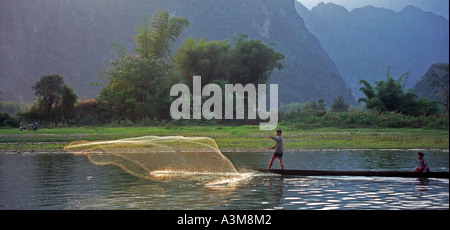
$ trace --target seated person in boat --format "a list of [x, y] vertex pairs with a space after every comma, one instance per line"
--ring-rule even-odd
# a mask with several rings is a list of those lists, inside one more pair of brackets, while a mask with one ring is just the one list
[[430, 172], [427, 162], [424, 158], [424, 154], [422, 152], [418, 152], [417, 157], [419, 161], [419, 166], [413, 171], [417, 172], [424, 173]]

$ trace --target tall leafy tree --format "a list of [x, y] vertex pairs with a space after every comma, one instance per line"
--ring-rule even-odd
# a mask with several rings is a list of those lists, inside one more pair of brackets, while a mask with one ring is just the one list
[[184, 17], [170, 17], [166, 11], [162, 10], [159, 10], [155, 12], [149, 24], [147, 19], [145, 23], [142, 27], [137, 28], [137, 32], [140, 32], [137, 36], [137, 43], [136, 52], [140, 55], [146, 58], [150, 57], [152, 55], [158, 58], [164, 57], [168, 57], [174, 44], [177, 39], [181, 34], [185, 28], [189, 25], [189, 21]]
[[159, 10], [154, 13], [149, 23], [147, 19], [144, 25], [136, 29], [139, 34], [136, 37], [137, 42], [136, 51], [137, 55], [124, 54], [122, 46], [114, 44], [119, 55], [119, 58], [111, 62], [111, 65], [104, 74], [107, 78], [106, 83], [102, 89], [97, 100], [102, 105], [101, 107], [109, 112], [112, 119], [128, 119], [135, 121], [146, 118], [166, 119], [169, 118], [169, 109], [171, 100], [169, 91], [171, 86], [176, 83], [173, 61], [170, 58], [171, 49], [177, 39], [189, 24], [188, 20], [183, 17], [170, 17], [166, 11]]
[[40, 78], [40, 79], [32, 88], [35, 92], [37, 99], [38, 104], [32, 107], [28, 113], [29, 117], [35, 119], [42, 121], [54, 122], [59, 121], [64, 121], [72, 115], [73, 110], [77, 97], [72, 88], [66, 84], [61, 76], [57, 75], [47, 75]]
[[32, 88], [35, 92], [35, 96], [37, 97], [39, 106], [48, 116], [51, 112], [52, 106], [58, 102], [63, 91], [63, 85], [64, 83], [63, 78], [58, 75], [48, 75], [40, 78], [40, 79]]
[[66, 84], [62, 84], [62, 91], [60, 97], [60, 99], [57, 105], [57, 108], [63, 120], [73, 117], [74, 107], [78, 97], [77, 96], [74, 92], [73, 88], [72, 88]]
[[258, 84], [266, 83], [269, 80], [272, 73], [275, 69], [282, 69], [283, 67], [281, 61], [285, 58], [282, 54], [275, 51], [272, 47], [275, 43], [265, 44], [258, 40], [252, 40], [248, 41], [247, 35], [241, 34], [234, 39], [234, 47], [232, 50], [232, 70], [229, 82], [240, 83], [244, 85], [249, 83]]
[[331, 107], [331, 111], [336, 112], [344, 112], [348, 111], [349, 105], [345, 103], [345, 98], [344, 100], [343, 96], [338, 96], [338, 98], [332, 100], [334, 101]]
[[191, 85], [193, 75], [202, 75], [202, 85], [210, 83], [214, 80], [218, 80], [234, 84], [241, 84], [245, 85], [249, 83], [258, 84], [266, 83], [275, 69], [280, 69], [283, 67], [281, 61], [285, 58], [282, 54], [277, 52], [269, 45], [263, 43], [259, 40], [252, 40], [248, 41], [246, 35], [239, 35], [234, 40], [234, 44], [229, 44], [227, 40], [219, 41], [213, 41], [207, 42], [204, 38], [197, 42], [192, 39], [187, 39], [179, 49], [177, 55], [177, 61], [178, 67], [187, 85]]
[[216, 79], [225, 81], [229, 80], [231, 57], [230, 53], [231, 45], [226, 41], [215, 41], [207, 42], [205, 38], [203, 38], [197, 42], [192, 38], [184, 41], [183, 45], [179, 49], [177, 55], [177, 63], [179, 71], [184, 78], [185, 83], [190, 87], [192, 86], [192, 77], [195, 75], [202, 75], [202, 84], [205, 85], [212, 82]]
[[129, 119], [134, 121], [148, 117], [151, 118], [163, 119], [168, 118], [170, 103], [170, 88], [174, 82], [171, 77], [170, 71], [173, 69], [167, 59], [145, 58], [135, 55], [126, 55], [124, 58], [113, 61], [111, 67], [106, 71], [109, 81], [99, 94], [98, 101], [103, 104], [109, 109], [113, 119]]

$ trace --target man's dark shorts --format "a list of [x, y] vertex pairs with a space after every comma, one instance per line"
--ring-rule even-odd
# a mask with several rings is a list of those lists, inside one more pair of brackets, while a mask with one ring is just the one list
[[274, 152], [273, 155], [275, 158], [282, 158], [283, 154], [284, 153], [280, 153]]

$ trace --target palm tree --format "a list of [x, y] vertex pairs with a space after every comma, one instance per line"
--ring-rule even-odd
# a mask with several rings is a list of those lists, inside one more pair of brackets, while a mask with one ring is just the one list
[[166, 11], [162, 10], [157, 10], [152, 17], [149, 25], [147, 19], [143, 27], [137, 28], [137, 32], [140, 34], [136, 36], [138, 45], [136, 49], [137, 53], [146, 58], [152, 55], [157, 58], [169, 57], [172, 48], [176, 40], [181, 34], [183, 31], [189, 24], [188, 20], [184, 17], [170, 17]]

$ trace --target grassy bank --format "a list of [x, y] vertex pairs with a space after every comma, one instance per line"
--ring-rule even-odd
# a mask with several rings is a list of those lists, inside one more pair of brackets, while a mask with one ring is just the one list
[[[265, 131], [259, 130], [259, 126], [187, 126], [185, 127], [85, 127], [42, 129], [38, 131], [20, 131], [16, 129], [0, 129], [0, 151], [19, 150], [17, 151], [58, 150], [73, 141], [84, 140], [92, 141], [97, 140], [111, 140], [129, 137], [136, 137], [149, 135], [164, 136], [180, 135], [185, 136], [205, 136], [215, 139], [221, 151], [261, 151], [274, 144], [267, 136], [275, 135], [275, 131]], [[335, 129], [331, 128], [311, 130], [299, 130], [288, 127], [281, 127], [283, 130], [284, 146], [286, 150], [305, 149], [429, 149], [449, 149], [449, 130], [412, 129]]]

